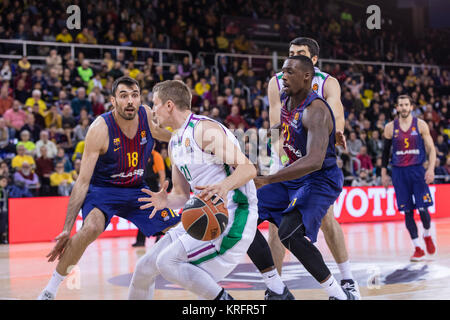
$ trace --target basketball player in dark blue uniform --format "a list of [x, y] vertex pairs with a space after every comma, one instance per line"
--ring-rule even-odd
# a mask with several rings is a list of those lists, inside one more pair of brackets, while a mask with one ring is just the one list
[[[423, 120], [413, 117], [411, 113], [413, 109], [412, 100], [408, 95], [400, 95], [397, 99], [397, 110], [399, 117], [386, 125], [384, 132], [385, 141], [384, 146], [382, 172], [382, 181], [386, 188], [389, 184], [389, 179], [387, 175], [387, 169], [392, 145], [392, 182], [395, 190], [398, 210], [404, 212], [406, 225], [415, 248], [415, 253], [411, 256], [410, 261], [421, 261], [425, 256], [425, 252], [422, 248], [418, 235], [418, 230], [414, 218], [414, 209], [418, 209], [424, 229], [423, 237], [428, 255], [435, 255], [436, 248], [431, 236], [430, 224], [431, 218], [427, 208], [433, 204], [428, 184], [434, 182], [434, 171], [436, 159], [436, 150], [427, 124]], [[427, 171], [423, 166], [428, 153], [429, 158]]]
[[[329, 299], [352, 300], [356, 298], [349, 290], [345, 290], [340, 286], [327, 267], [320, 252], [314, 245], [323, 218], [342, 190], [343, 184], [343, 174], [336, 164], [335, 141], [335, 123], [333, 113], [327, 102], [311, 90], [311, 82], [315, 72], [311, 59], [305, 56], [291, 56], [283, 63], [283, 81], [284, 87], [281, 97], [282, 102], [281, 119], [281, 129], [285, 139], [283, 147], [289, 159], [289, 165], [274, 174], [255, 178], [255, 183], [258, 188], [258, 198], [264, 198], [264, 208], [258, 207], [260, 222], [267, 220], [277, 225], [280, 239], [284, 246], [290, 250], [327, 292]], [[262, 259], [268, 255], [263, 255], [258, 258]]]
[[[147, 236], [163, 231], [178, 223], [181, 218], [169, 209], [158, 211], [157, 218], [148, 219], [149, 213], [142, 212], [138, 198], [144, 194], [140, 191], [144, 186], [144, 169], [147, 163], [156, 139], [169, 141], [171, 134], [166, 130], [161, 128], [153, 121], [151, 109], [147, 106], [142, 106], [139, 85], [134, 79], [127, 77], [121, 77], [113, 84], [111, 101], [114, 106], [114, 110], [97, 117], [90, 127], [85, 140], [85, 148], [82, 159], [80, 173], [70, 197], [65, 223], [62, 233], [56, 237], [57, 243], [48, 256], [50, 262], [58, 258], [58, 263], [50, 281], [37, 299], [54, 300], [58, 286], [69, 272], [70, 267], [76, 265], [87, 247], [91, 243], [106, 229], [112, 217], [116, 215], [131, 221]], [[70, 233], [81, 208], [84, 222], [82, 228], [70, 239]]]

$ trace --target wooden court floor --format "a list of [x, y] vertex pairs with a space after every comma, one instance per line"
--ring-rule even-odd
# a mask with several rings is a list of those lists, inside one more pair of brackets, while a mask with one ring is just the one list
[[[345, 235], [354, 275], [358, 281], [363, 299], [401, 300], [420, 299], [450, 299], [450, 217], [432, 220], [432, 232], [437, 244], [438, 251], [436, 255], [421, 262], [414, 263], [408, 262], [413, 250], [409, 236], [403, 222], [368, 223], [362, 224], [342, 224]], [[131, 248], [134, 238], [98, 239], [87, 249], [80, 262], [62, 284], [58, 292], [57, 299], [74, 300], [114, 300], [127, 298], [128, 284], [138, 258], [154, 244], [154, 238], [148, 238], [146, 248]], [[45, 257], [55, 243], [46, 243], [0, 245], [0, 299], [35, 299], [48, 281], [56, 263], [48, 263]], [[235, 299], [262, 300], [264, 295], [264, 283], [247, 256], [245, 261], [241, 264], [221, 283]], [[285, 259], [282, 278], [298, 300], [314, 300], [327, 298], [324, 292], [292, 255], [288, 253]], [[163, 280], [158, 278], [154, 299], [197, 299], [194, 295]], [[326, 245], [322, 233], [317, 244], [333, 274], [340, 280], [339, 272]], [[421, 222], [417, 223], [421, 231]]]

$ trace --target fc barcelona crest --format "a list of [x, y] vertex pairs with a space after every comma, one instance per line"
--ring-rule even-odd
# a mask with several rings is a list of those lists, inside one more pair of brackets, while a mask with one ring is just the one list
[[313, 88], [312, 86], [312, 90], [316, 93], [318, 92], [318, 89], [319, 87], [317, 83], [314, 83]]
[[146, 132], [147, 131], [141, 131], [141, 140], [140, 144], [142, 145], [146, 143], [147, 143]]

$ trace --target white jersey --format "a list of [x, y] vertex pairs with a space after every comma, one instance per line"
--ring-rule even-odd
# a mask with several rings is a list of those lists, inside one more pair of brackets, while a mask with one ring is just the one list
[[[184, 123], [177, 132], [173, 133], [169, 143], [169, 148], [173, 163], [180, 171], [189, 183], [194, 194], [201, 193], [195, 187], [200, 186], [204, 186], [217, 183], [228, 177], [234, 170], [224, 163], [214, 155], [203, 151], [196, 143], [194, 137], [194, 131], [198, 122], [204, 120], [209, 120], [217, 123], [223, 129], [227, 136], [235, 145], [239, 146], [239, 142], [231, 131], [218, 122], [204, 116], [190, 114]], [[245, 250], [247, 244], [250, 245], [256, 231], [256, 222], [258, 217], [256, 189], [253, 179], [238, 189], [230, 191], [227, 196], [228, 224], [221, 236], [216, 240], [211, 241], [214, 245], [210, 249], [219, 252], [223, 251], [221, 240], [230, 235], [226, 241], [230, 242], [230, 236], [234, 239], [240, 238], [245, 239], [244, 243], [235, 247], [238, 249], [241, 245]], [[205, 245], [205, 241], [182, 240], [188, 251], [196, 252], [197, 248]], [[233, 256], [233, 251], [236, 251], [236, 256], [240, 258], [243, 250], [230, 250], [230, 256]], [[208, 250], [194, 257], [199, 259], [207, 253]], [[181, 232], [184, 230], [172, 230], [175, 232]]]
[[[322, 72], [319, 68], [315, 67], [314, 66], [315, 73], [314, 77], [312, 81], [312, 90], [320, 97], [324, 99], [324, 86], [325, 82], [329, 76], [329, 74]], [[279, 92], [283, 89], [284, 85], [282, 80], [283, 72], [280, 72], [276, 74], [276, 76]]]

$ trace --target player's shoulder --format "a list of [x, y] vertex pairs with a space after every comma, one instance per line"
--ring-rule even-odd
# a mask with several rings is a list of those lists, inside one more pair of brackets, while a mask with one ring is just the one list
[[427, 122], [422, 119], [418, 118], [417, 119], [417, 125], [420, 133], [427, 132], [429, 131], [429, 128]]

